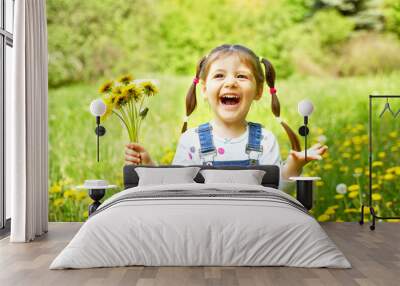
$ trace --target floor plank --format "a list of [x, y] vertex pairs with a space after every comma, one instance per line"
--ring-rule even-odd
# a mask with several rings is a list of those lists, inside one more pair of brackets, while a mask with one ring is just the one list
[[145, 267], [141, 266], [76, 270], [64, 270], [50, 271], [48, 267], [57, 254], [62, 250], [80, 228], [82, 223], [50, 223], [49, 232], [31, 243], [9, 243], [9, 238], [0, 239], [0, 285], [4, 286], [13, 285], [68, 285], [125, 285], [148, 286], [179, 286], [183, 285], [206, 286], [224, 285], [231, 286], [300, 285], [310, 286], [325, 285], [386, 286], [399, 285], [398, 273], [400, 273], [400, 223], [378, 223], [376, 231], [370, 231], [368, 225], [361, 226], [356, 223], [325, 223], [321, 224], [330, 237], [343, 252], [352, 264], [353, 269], [316, 269], [281, 267]]

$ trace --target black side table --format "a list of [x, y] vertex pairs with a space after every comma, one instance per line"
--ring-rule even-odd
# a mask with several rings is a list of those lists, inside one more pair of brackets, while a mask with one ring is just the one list
[[311, 210], [313, 206], [313, 181], [319, 180], [322, 178], [318, 177], [304, 177], [298, 176], [300, 177], [291, 177], [288, 179], [295, 181], [296, 181], [296, 199], [303, 204], [303, 205], [307, 210]]
[[88, 214], [89, 216], [97, 210], [97, 209], [101, 204], [100, 200], [105, 196], [106, 190], [111, 188], [115, 188], [118, 186], [114, 185], [108, 185], [107, 181], [103, 180], [87, 180], [84, 185], [80, 186], [77, 186], [78, 189], [87, 189], [89, 197], [94, 201], [88, 208]]

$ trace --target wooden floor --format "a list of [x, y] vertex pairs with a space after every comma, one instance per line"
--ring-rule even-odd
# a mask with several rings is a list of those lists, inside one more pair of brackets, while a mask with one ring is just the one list
[[49, 233], [31, 243], [9, 243], [9, 237], [0, 241], [0, 286], [35, 285], [66, 285], [70, 286], [93, 285], [165, 285], [169, 286], [188, 285], [254, 285], [258, 286], [265, 285], [379, 285], [387, 286], [400, 284], [400, 223], [379, 223], [375, 231], [370, 231], [368, 225], [361, 226], [356, 223], [322, 223], [323, 227], [349, 260], [354, 268], [348, 270], [338, 269], [313, 269], [282, 267], [129, 267], [74, 270], [48, 270], [49, 265], [55, 257], [66, 245], [80, 227], [81, 223], [50, 223]]

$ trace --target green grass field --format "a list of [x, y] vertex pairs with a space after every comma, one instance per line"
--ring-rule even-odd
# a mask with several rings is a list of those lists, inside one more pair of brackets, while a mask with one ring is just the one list
[[[316, 143], [318, 136], [325, 135], [329, 149], [323, 161], [310, 163], [303, 173], [323, 177], [316, 187], [313, 215], [321, 221], [358, 221], [360, 201], [366, 198], [368, 183], [368, 95], [372, 93], [381, 94], [400, 94], [400, 72], [394, 74], [360, 78], [294, 78], [277, 82], [278, 95], [281, 105], [281, 116], [296, 131], [302, 124], [302, 118], [297, 112], [297, 103], [306, 97], [314, 102], [315, 110], [310, 118], [311, 134], [310, 144]], [[89, 103], [100, 96], [97, 92], [100, 82], [96, 83], [68, 86], [49, 90], [50, 206], [49, 221], [84, 221], [87, 216], [87, 206], [90, 202], [85, 192], [76, 190], [74, 186], [82, 184], [85, 179], [105, 179], [122, 188], [122, 170], [124, 162], [124, 146], [128, 141], [128, 136], [117, 118], [111, 117], [103, 124], [107, 130], [106, 135], [100, 140], [100, 162], [96, 162], [96, 151], [95, 120], [89, 111]], [[140, 141], [150, 152], [154, 160], [161, 164], [167, 164], [171, 162], [180, 133], [184, 111], [185, 94], [193, 77], [161, 76], [140, 76], [136, 77], [158, 79], [160, 93], [151, 99], [149, 113], [142, 127]], [[395, 120], [385, 116], [381, 121], [377, 119], [384, 104], [384, 100], [374, 105], [375, 126], [374, 131], [374, 161], [379, 162], [374, 165], [373, 173], [374, 203], [378, 208], [378, 214], [383, 215], [399, 214], [400, 159], [398, 155], [400, 146], [399, 128], [400, 116]], [[277, 136], [280, 144], [282, 159], [286, 159], [290, 146], [282, 127], [276, 122], [270, 109], [269, 94], [265, 92], [263, 99], [254, 103], [248, 117], [249, 121], [260, 122]], [[207, 105], [198, 93], [199, 107], [189, 119], [189, 128], [210, 120], [212, 115]], [[341, 183], [346, 184], [347, 192], [343, 194], [336, 193], [336, 186]], [[400, 110], [400, 100], [392, 100], [391, 104], [394, 111]]]

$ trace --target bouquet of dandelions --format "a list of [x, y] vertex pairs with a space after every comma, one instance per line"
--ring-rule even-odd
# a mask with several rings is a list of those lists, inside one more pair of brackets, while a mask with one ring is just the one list
[[121, 120], [127, 131], [129, 136], [130, 142], [139, 142], [139, 138], [141, 123], [145, 119], [149, 109], [147, 106], [147, 100], [158, 93], [158, 89], [153, 82], [144, 80], [133, 80], [132, 75], [125, 75], [114, 81], [111, 80], [106, 82], [100, 87], [99, 91], [103, 96], [103, 100], [106, 106], [106, 113], [100, 118], [104, 120], [112, 114], [115, 114]]

